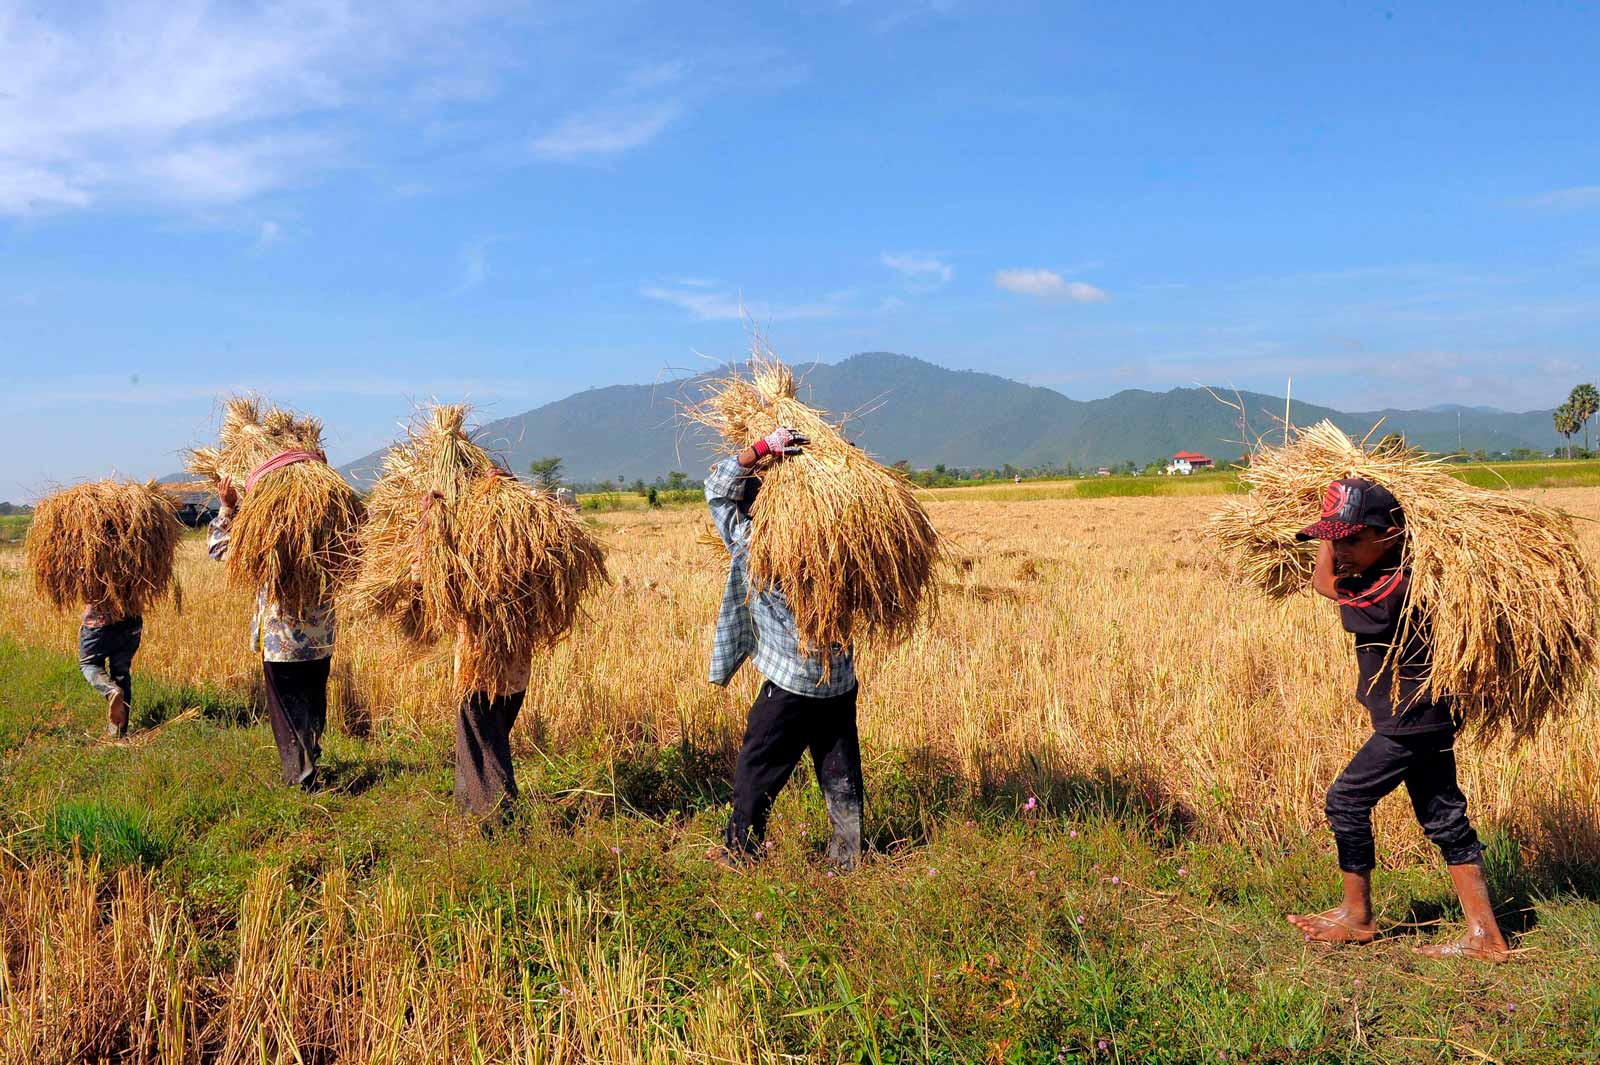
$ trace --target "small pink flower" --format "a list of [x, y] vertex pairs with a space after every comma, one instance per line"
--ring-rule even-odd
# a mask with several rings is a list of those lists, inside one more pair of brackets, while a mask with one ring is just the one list
[[1121, 881], [1119, 876], [1113, 876], [1111, 879], [1111, 884], [1114, 886], [1120, 885]]
[[931, 878], [936, 875], [936, 870], [930, 866], [927, 870], [927, 876]]
[[564, 997], [570, 997], [574, 994], [569, 988], [564, 985], [559, 985], [559, 993]]
[[764, 847], [767, 851], [771, 851], [775, 846], [774, 842], [769, 840], [764, 842]]
[[1508, 1012], [1516, 1012], [1516, 1005], [1513, 1001], [1512, 1003], [1508, 1003], [1506, 1008]]
[[976, 828], [976, 822], [970, 819], [965, 821], [965, 827], [970, 828]]
[[752, 918], [756, 921], [760, 921], [763, 919], [764, 915], [763, 911], [755, 911]]
[[1098, 1041], [1097, 1046], [1100, 1051], [1104, 1051], [1108, 1050], [1108, 1041], [1102, 1039]]
[[828, 878], [832, 878], [836, 875], [834, 870], [830, 869], [826, 871], [826, 875]]
[[1023, 807], [1024, 811], [1031, 812], [1035, 810], [1038, 804], [1035, 796], [1030, 794]]
[[609, 848], [613, 855], [620, 855], [620, 848], [616, 846], [613, 846]]
[[1028, 874], [1029, 879], [1036, 879], [1036, 871], [1030, 870]]
[[1070, 831], [1069, 836], [1073, 839], [1077, 839], [1079, 835], [1078, 830], [1074, 829]]
[[1185, 877], [1188, 875], [1186, 868], [1180, 867], [1177, 872], [1177, 874], [1180, 878]]
[[1084, 914], [1078, 914], [1076, 917], [1076, 923], [1080, 926], [1084, 924], [1086, 919]]

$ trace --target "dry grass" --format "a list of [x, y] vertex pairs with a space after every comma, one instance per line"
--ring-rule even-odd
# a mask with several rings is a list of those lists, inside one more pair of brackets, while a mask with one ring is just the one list
[[26, 559], [36, 591], [60, 610], [91, 603], [115, 618], [140, 614], [155, 600], [171, 592], [176, 603], [181, 595], [173, 576], [175, 553], [184, 529], [176, 517], [177, 501], [152, 481], [147, 484], [106, 480], [83, 484], [57, 492], [40, 501], [25, 541]]
[[391, 1065], [454, 1064], [469, 1047], [475, 1060], [554, 1064], [765, 1061], [763, 1033], [736, 996], [720, 986], [689, 993], [673, 986], [626, 924], [574, 899], [519, 918], [469, 911], [442, 937], [428, 898], [390, 879], [369, 896], [357, 893], [341, 872], [322, 878], [319, 893], [301, 896], [289, 891], [282, 870], [263, 870], [248, 887], [239, 910], [236, 959], [229, 970], [207, 977], [197, 967], [199, 935], [185, 915], [136, 871], [106, 877], [82, 862], [21, 868], [0, 857], [0, 1060], [48, 1065], [101, 1061], [171, 1065], [298, 1065], [311, 1061]]
[[[236, 587], [253, 592], [262, 588], [287, 616], [300, 617], [328, 603], [355, 575], [359, 561], [356, 536], [361, 519], [361, 501], [353, 489], [322, 460], [295, 463], [264, 475], [251, 490], [243, 494], [234, 522], [227, 563], [229, 577]], [[215, 485], [223, 478], [231, 479], [242, 491], [251, 473], [278, 453], [295, 449], [321, 453], [321, 423], [280, 408], [265, 407], [258, 397], [235, 397], [226, 404], [218, 449], [200, 448], [189, 453], [187, 470]]]
[[[936, 614], [899, 646], [860, 648], [861, 722], [870, 790], [875, 764], [902, 751], [947, 765], [978, 787], [1020, 778], [1105, 772], [1150, 782], [1152, 798], [1187, 810], [1202, 836], [1267, 848], [1323, 829], [1322, 794], [1369, 731], [1365, 713], [1354, 701], [1355, 667], [1334, 608], [1307, 596], [1271, 604], [1237, 584], [1213, 540], [1195, 534], [1216, 501], [1198, 498], [933, 504], [930, 515], [953, 547], [969, 560]], [[582, 634], [538, 657], [513, 749], [527, 758], [533, 739], [557, 747], [599, 737], [619, 743], [704, 742], [739, 733], [757, 680], [746, 671], [729, 692], [704, 683], [704, 670], [723, 579], [697, 541], [704, 514], [683, 510], [604, 516], [614, 583], [596, 590]], [[1572, 830], [1577, 814], [1600, 806], [1600, 729], [1595, 726], [1596, 693], [1592, 680], [1582, 688], [1580, 713], [1516, 747], [1492, 742], [1461, 753], [1462, 779], [1479, 825], [1511, 827], [1533, 854], [1568, 863], [1600, 861], [1594, 835]], [[139, 669], [176, 684], [210, 681], [244, 691], [259, 680], [259, 663], [247, 647], [249, 600], [229, 591], [197, 539], [180, 550], [179, 570], [191, 608], [180, 619], [163, 604], [147, 615]], [[335, 728], [345, 713], [398, 733], [442, 730], [440, 708], [453, 705], [449, 651], [421, 651], [386, 627], [349, 624], [341, 630], [331, 691]], [[77, 621], [58, 615], [19, 581], [20, 552], [0, 550], [0, 631], [72, 654]], [[1404, 801], [1380, 805], [1376, 818], [1381, 844], [1392, 860], [1435, 860]], [[1522, 497], [1600, 519], [1600, 492], [1559, 488]], [[1600, 552], [1600, 523], [1578, 525], [1584, 551]]]
[[749, 563], [752, 591], [774, 586], [782, 590], [793, 612], [802, 649], [818, 651], [849, 643], [856, 636], [889, 640], [907, 637], [938, 591], [932, 574], [940, 556], [940, 540], [911, 483], [897, 471], [880, 465], [847, 441], [822, 413], [798, 401], [791, 371], [759, 347], [746, 375], [734, 374], [709, 386], [703, 402], [687, 411], [688, 417], [717, 431], [730, 452], [737, 452], [781, 426], [797, 429], [811, 440], [801, 455], [769, 463], [762, 471], [762, 488], [752, 507]]
[[457, 635], [462, 644], [456, 681], [458, 691], [507, 691], [509, 675], [519, 672], [531, 653], [552, 648], [572, 630], [585, 595], [608, 579], [602, 549], [583, 522], [548, 493], [538, 491], [506, 474], [483, 448], [472, 442], [463, 405], [435, 406], [417, 417], [405, 442], [391, 449], [368, 503], [368, 520], [360, 535], [364, 564], [349, 598], [356, 614], [387, 619], [409, 640], [426, 644]]
[[[1224, 508], [1211, 524], [1221, 543], [1232, 552], [1245, 579], [1275, 599], [1308, 589], [1317, 544], [1296, 542], [1294, 534], [1317, 519], [1326, 485], [1339, 478], [1362, 477], [1390, 489], [1406, 513], [1404, 552], [1412, 573], [1412, 593], [1401, 619], [1400, 648], [1412, 629], [1431, 628], [1433, 652], [1429, 696], [1452, 696], [1469, 729], [1486, 736], [1505, 732], [1518, 739], [1532, 737], [1547, 723], [1580, 709], [1596, 657], [1600, 591], [1569, 514], [1520, 496], [1474, 488], [1452, 477], [1444, 464], [1404, 450], [1366, 451], [1327, 421], [1296, 432], [1284, 447], [1259, 447], [1244, 478], [1251, 495]], [[1399, 655], [1389, 661], [1398, 679]]]

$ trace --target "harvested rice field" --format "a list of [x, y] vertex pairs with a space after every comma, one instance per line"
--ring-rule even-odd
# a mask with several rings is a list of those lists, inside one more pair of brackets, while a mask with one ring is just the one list
[[[741, 876], [704, 860], [724, 818], [734, 751], [756, 683], [747, 670], [726, 693], [703, 682], [725, 561], [702, 543], [703, 509], [610, 513], [591, 519], [611, 573], [564, 644], [538, 658], [512, 747], [523, 792], [512, 825], [488, 838], [451, 810], [451, 649], [418, 653], [384, 628], [351, 623], [339, 634], [322, 791], [308, 796], [279, 786], [247, 629], [250, 607], [192, 533], [178, 549], [183, 613], [165, 600], [149, 611], [135, 671], [135, 735], [125, 744], [102, 740], [103, 708], [73, 666], [77, 617], [55, 612], [29, 589], [19, 549], [0, 547], [0, 830], [0, 924], [7, 970], [0, 992], [0, 1061], [500, 1062], [1205, 1062], [1575, 1061], [1593, 1057], [1600, 1020], [1600, 709], [1591, 677], [1576, 712], [1525, 745], [1464, 748], [1460, 768], [1515, 958], [1500, 968], [1439, 966], [1410, 948], [1445, 937], [1460, 914], [1443, 869], [1400, 793], [1378, 808], [1377, 944], [1338, 952], [1303, 943], [1281, 914], [1332, 905], [1339, 889], [1321, 795], [1368, 731], [1352, 693], [1356, 667], [1334, 609], [1305, 595], [1275, 604], [1239, 583], [1204, 530], [1218, 496], [1009, 500], [952, 494], [924, 496], [951, 555], [939, 572], [939, 611], [895, 649], [858, 651], [870, 860], [836, 877], [817, 858], [828, 831], [822, 799], [805, 765], [774, 811], [768, 861]], [[1565, 487], [1526, 495], [1575, 512], [1586, 551], [1600, 551], [1600, 490]]]

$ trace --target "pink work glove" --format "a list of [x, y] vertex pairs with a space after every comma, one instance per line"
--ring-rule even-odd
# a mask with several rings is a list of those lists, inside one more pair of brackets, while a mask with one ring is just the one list
[[802, 447], [809, 443], [809, 439], [797, 430], [780, 426], [766, 437], [756, 442], [751, 446], [758, 459], [773, 455], [782, 457], [799, 454]]

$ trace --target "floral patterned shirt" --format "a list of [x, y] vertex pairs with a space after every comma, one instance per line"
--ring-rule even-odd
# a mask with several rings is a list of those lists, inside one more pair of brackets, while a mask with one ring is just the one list
[[86, 604], [83, 614], [81, 624], [82, 628], [101, 628], [122, 619], [105, 611], [95, 604]]
[[[292, 617], [283, 613], [276, 602], [269, 601], [264, 588], [258, 591], [252, 623], [251, 650], [259, 652], [267, 662], [300, 662], [321, 660], [333, 656], [336, 631], [336, 620], [333, 603], [327, 603], [312, 609], [303, 617]], [[226, 560], [234, 511], [224, 507], [211, 523], [208, 538], [208, 554], [216, 561]]]

